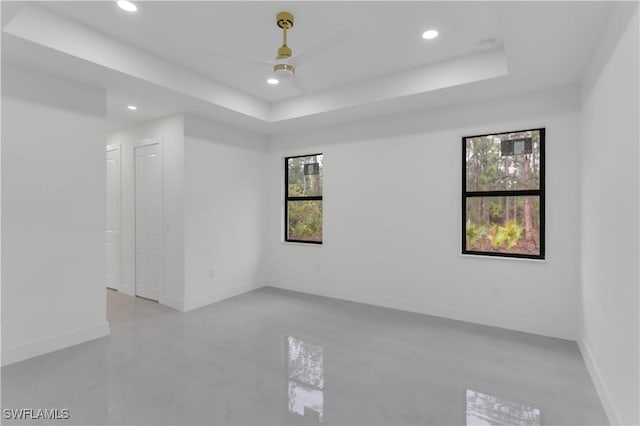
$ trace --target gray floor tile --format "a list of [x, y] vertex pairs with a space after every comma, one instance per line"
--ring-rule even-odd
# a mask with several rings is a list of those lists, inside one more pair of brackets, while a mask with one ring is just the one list
[[[72, 418], [50, 424], [125, 424], [129, 425], [176, 424], [249, 424], [450, 425], [465, 425], [469, 415], [482, 417], [487, 424], [529, 424], [536, 419], [542, 424], [592, 425], [606, 423], [606, 418], [576, 344], [572, 342], [270, 288], [265, 288], [184, 314], [158, 304], [108, 291], [108, 313], [112, 332], [111, 336], [2, 368], [2, 408], [69, 408]], [[41, 421], [6, 423], [2, 424], [47, 424]], [[473, 390], [473, 402], [469, 403], [467, 390]]]

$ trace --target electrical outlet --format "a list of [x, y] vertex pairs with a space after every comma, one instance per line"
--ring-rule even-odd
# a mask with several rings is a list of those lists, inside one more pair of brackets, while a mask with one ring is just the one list
[[502, 287], [500, 286], [495, 286], [493, 289], [493, 294], [496, 298], [497, 297], [502, 295]]
[[209, 277], [210, 279], [214, 278], [215, 274], [214, 269], [209, 269], [209, 273], [208, 271]]

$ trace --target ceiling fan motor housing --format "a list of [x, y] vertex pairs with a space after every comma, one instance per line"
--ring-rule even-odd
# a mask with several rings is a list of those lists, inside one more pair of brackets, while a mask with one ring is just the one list
[[283, 45], [278, 49], [278, 53], [276, 59], [285, 59], [291, 57], [292, 53], [292, 51], [287, 45]]

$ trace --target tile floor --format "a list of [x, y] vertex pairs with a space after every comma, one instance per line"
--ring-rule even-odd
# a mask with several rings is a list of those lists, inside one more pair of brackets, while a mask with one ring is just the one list
[[2, 371], [2, 408], [68, 408], [71, 416], [67, 421], [30, 421], [36, 424], [148, 424], [246, 424], [451, 425], [480, 424], [603, 425], [607, 420], [576, 344], [572, 342], [270, 288], [264, 288], [184, 314], [153, 302], [108, 291], [108, 314], [111, 327], [111, 336], [4, 367]]

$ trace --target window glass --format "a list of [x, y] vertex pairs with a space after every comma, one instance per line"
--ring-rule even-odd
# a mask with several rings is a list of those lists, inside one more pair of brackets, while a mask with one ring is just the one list
[[517, 132], [499, 135], [492, 135], [468, 138], [466, 145], [466, 181], [467, 191], [481, 191], [531, 189], [538, 189], [540, 184], [540, 131]]
[[466, 249], [476, 251], [502, 253], [516, 253], [536, 256], [540, 254], [540, 196], [518, 196], [512, 197], [506, 196], [504, 197], [480, 197], [466, 198], [466, 215], [467, 219], [465, 229]]
[[534, 129], [530, 130], [467, 137], [463, 137], [462, 226], [462, 254], [483, 254], [497, 256], [535, 258], [540, 259], [544, 257], [544, 155], [545, 129]]
[[307, 155], [285, 158], [285, 189], [286, 195], [285, 218], [285, 241], [315, 243], [322, 243], [323, 229], [323, 158], [322, 154]]
[[308, 201], [288, 201], [288, 240], [322, 242], [322, 201], [312, 200]]
[[313, 155], [315, 156], [297, 157], [288, 159], [288, 165], [287, 169], [288, 179], [288, 196], [318, 196], [322, 195], [322, 155]]

